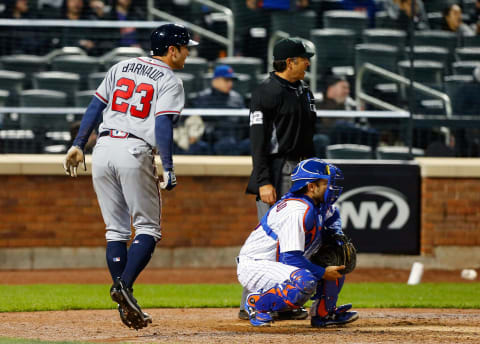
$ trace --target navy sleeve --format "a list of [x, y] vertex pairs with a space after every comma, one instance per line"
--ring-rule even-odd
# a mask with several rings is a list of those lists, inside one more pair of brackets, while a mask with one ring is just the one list
[[165, 171], [169, 171], [173, 170], [173, 162], [172, 158], [173, 146], [173, 134], [172, 119], [172, 115], [158, 115], [155, 120], [155, 136], [157, 144], [157, 148], [162, 162], [162, 166]]
[[74, 141], [73, 140], [73, 145], [79, 147], [83, 150], [86, 144], [91, 133], [97, 124], [100, 120], [102, 116], [103, 111], [107, 105], [94, 96], [92, 100], [87, 108], [80, 125], [79, 131]]
[[307, 259], [303, 254], [303, 252], [299, 251], [287, 251], [289, 252], [280, 253], [280, 257], [279, 262], [300, 268], [309, 270], [315, 277], [318, 280], [322, 279], [325, 272], [325, 268], [314, 264]]

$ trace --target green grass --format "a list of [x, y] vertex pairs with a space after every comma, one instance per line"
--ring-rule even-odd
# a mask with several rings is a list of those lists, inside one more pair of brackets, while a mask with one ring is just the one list
[[[480, 308], [480, 283], [424, 283], [416, 286], [394, 283], [359, 283], [351, 284], [347, 283], [341, 293], [339, 303], [352, 302], [356, 308], [395, 308], [399, 307], [414, 308]], [[115, 306], [108, 296], [109, 285], [99, 285], [39, 284], [37, 285], [0, 285], [0, 312], [87, 309], [111, 309]], [[135, 295], [143, 308], [178, 308], [201, 307], [237, 307], [241, 293], [241, 287], [237, 284], [217, 284], [157, 285], [137, 284], [135, 288]]]

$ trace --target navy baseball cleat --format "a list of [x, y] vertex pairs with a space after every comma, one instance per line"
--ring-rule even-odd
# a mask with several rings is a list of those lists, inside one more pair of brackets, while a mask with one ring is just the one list
[[146, 313], [142, 312], [142, 311], [136, 300], [133, 296], [133, 289], [127, 288], [121, 278], [117, 278], [115, 282], [110, 289], [110, 293], [112, 300], [118, 304], [118, 308], [121, 320], [127, 326], [134, 329], [139, 330], [149, 325], [147, 324], [152, 322], [152, 318]]
[[[132, 328], [133, 326], [132, 322], [128, 320], [126, 313], [125, 313], [120, 305], [118, 305], [118, 309], [121, 321], [127, 326], [127, 327]], [[143, 311], [144, 320], [148, 323], [152, 323], [152, 319], [150, 315], [148, 313], [144, 312]]]
[[[308, 311], [306, 310], [302, 307], [299, 307], [301, 308], [291, 310], [283, 311], [274, 311], [271, 315], [274, 320], [303, 320], [307, 318], [308, 316]], [[241, 309], [238, 314], [238, 318], [242, 320], [249, 320], [249, 315], [247, 311], [243, 309]]]
[[263, 326], [271, 326], [273, 319], [270, 314], [271, 313], [265, 312], [257, 312], [255, 307], [255, 303], [261, 295], [257, 293], [253, 293], [248, 295], [245, 304], [245, 309], [249, 315], [249, 319], [251, 324], [256, 327]]
[[316, 316], [311, 317], [311, 326], [320, 328], [329, 326], [333, 326], [342, 325], [356, 321], [359, 317], [358, 312], [354, 311], [348, 311], [353, 306], [350, 304], [339, 306], [336, 310], [324, 317]]

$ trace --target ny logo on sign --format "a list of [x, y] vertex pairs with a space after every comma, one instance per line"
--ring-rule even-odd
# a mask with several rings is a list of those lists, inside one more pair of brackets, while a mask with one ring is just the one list
[[[399, 230], [405, 225], [410, 215], [410, 209], [405, 196], [397, 190], [382, 186], [367, 186], [354, 189], [344, 193], [340, 196], [337, 202], [339, 208], [344, 229], [351, 223], [352, 227], [358, 230], [363, 230], [367, 228], [369, 218], [370, 220], [370, 229], [378, 230], [382, 227], [392, 230]], [[391, 212], [393, 212], [393, 219], [388, 223], [383, 223], [389, 214], [388, 218], [392, 219]]]

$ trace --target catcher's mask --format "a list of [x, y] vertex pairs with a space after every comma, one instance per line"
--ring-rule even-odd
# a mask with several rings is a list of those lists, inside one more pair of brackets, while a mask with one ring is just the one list
[[343, 189], [344, 188], [336, 185], [336, 181], [343, 179], [343, 173], [339, 168], [320, 159], [316, 158], [310, 158], [312, 159], [303, 160], [296, 166], [291, 175], [291, 179], [293, 184], [289, 192], [295, 192], [301, 189], [308, 184], [320, 179], [327, 179], [327, 189], [324, 195], [324, 202], [328, 204], [333, 204], [339, 197]]

